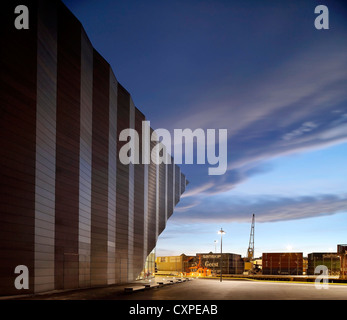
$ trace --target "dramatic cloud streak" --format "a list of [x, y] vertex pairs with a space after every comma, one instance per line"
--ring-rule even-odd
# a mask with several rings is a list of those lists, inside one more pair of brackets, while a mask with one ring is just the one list
[[196, 195], [199, 192], [210, 195], [227, 191], [232, 189], [252, 176], [270, 170], [265, 161], [282, 156], [322, 148], [347, 141], [347, 77], [347, 47], [341, 46], [334, 46], [328, 56], [326, 51], [315, 47], [307, 49], [268, 74], [262, 75], [262, 80], [256, 79], [247, 84], [243, 84], [238, 87], [230, 86], [226, 98], [219, 100], [215, 97], [207, 98], [204, 103], [192, 107], [187, 112], [187, 116], [181, 117], [174, 122], [174, 127], [184, 128], [194, 126], [194, 128], [227, 128], [229, 133], [228, 150], [229, 155], [228, 170], [224, 176], [212, 178], [203, 173], [206, 169], [196, 168], [196, 176], [190, 179], [191, 185], [185, 197]]
[[347, 210], [347, 194], [341, 195], [335, 195], [326, 194], [315, 196], [287, 197], [272, 195], [274, 196], [266, 196], [246, 197], [231, 197], [227, 199], [210, 197], [203, 202], [186, 212], [182, 213], [178, 211], [175, 215], [175, 221], [188, 222], [211, 223], [218, 221], [225, 222], [248, 222], [250, 213], [256, 212], [257, 218], [257, 222], [274, 222], [284, 220], [291, 220], [316, 217], [324, 215], [330, 215]]
[[[289, 220], [329, 215], [347, 209], [347, 200], [345, 196], [334, 195], [312, 196], [298, 198], [294, 197], [257, 197], [256, 202], [246, 198], [239, 201], [228, 197], [222, 198], [223, 194], [235, 188], [255, 175], [266, 173], [273, 168], [267, 162], [272, 159], [297, 153], [307, 152], [347, 141], [347, 72], [347, 47], [335, 46], [326, 57], [326, 52], [313, 47], [293, 57], [274, 71], [262, 76], [262, 82], [257, 79], [243, 87], [230, 87], [226, 98], [220, 101], [214, 97], [192, 108], [186, 117], [178, 119], [174, 125], [181, 128], [190, 127], [193, 123], [196, 128], [228, 128], [229, 136], [228, 146], [229, 160], [227, 173], [219, 177], [208, 177], [204, 168], [190, 168], [190, 185], [174, 218], [180, 220], [205, 222], [222, 221], [241, 221], [252, 212], [257, 212], [257, 221], [270, 221]], [[221, 198], [214, 197], [221, 194]]]

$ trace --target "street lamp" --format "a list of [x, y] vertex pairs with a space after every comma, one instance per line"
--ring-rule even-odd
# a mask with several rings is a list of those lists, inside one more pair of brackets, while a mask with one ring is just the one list
[[216, 251], [217, 249], [216, 248], [218, 241], [219, 240], [214, 240], [215, 249], [213, 257], [213, 272], [214, 276], [216, 275], [215, 264], [215, 260], [216, 256], [215, 256], [217, 251]]
[[219, 232], [218, 230], [218, 234], [221, 234], [221, 251], [220, 266], [220, 282], [222, 282], [222, 237], [224, 233], [225, 235], [225, 231], [223, 231], [222, 227]]

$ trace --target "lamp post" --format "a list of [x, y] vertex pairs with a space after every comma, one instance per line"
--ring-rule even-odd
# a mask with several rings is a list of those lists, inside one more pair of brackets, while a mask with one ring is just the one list
[[217, 251], [216, 251], [217, 249], [216, 248], [218, 241], [219, 240], [214, 240], [215, 249], [213, 257], [213, 272], [214, 276], [216, 275], [215, 264], [215, 259], [216, 255], [215, 257]]
[[221, 235], [221, 250], [220, 265], [220, 282], [222, 282], [222, 238], [224, 233], [225, 235], [225, 231], [223, 231], [222, 227], [219, 232], [218, 230], [219, 235], [220, 233]]

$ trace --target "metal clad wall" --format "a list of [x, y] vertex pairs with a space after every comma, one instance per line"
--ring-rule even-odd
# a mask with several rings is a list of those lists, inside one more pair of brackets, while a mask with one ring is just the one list
[[93, 111], [92, 134], [92, 175], [91, 220], [91, 285], [100, 285], [107, 284], [108, 245], [108, 163], [109, 131], [109, 89], [110, 69], [108, 64], [94, 49], [93, 76]]
[[[147, 255], [152, 251], [155, 246], [156, 242], [156, 231], [157, 225], [156, 227], [157, 220], [156, 216], [157, 216], [156, 206], [157, 188], [156, 181], [157, 183], [157, 166], [152, 160], [148, 167], [148, 215], [147, 222], [148, 220], [147, 249]], [[152, 149], [156, 145], [156, 141], [151, 141], [150, 148]], [[150, 133], [152, 136], [153, 131], [151, 128]]]
[[16, 5], [26, 5], [32, 8], [36, 1], [8, 1], [1, 4], [1, 21], [3, 25], [0, 29], [2, 43], [6, 43], [6, 47], [2, 47], [0, 51], [0, 92], [1, 96], [0, 123], [0, 172], [1, 176], [0, 183], [1, 203], [0, 226], [0, 242], [1, 246], [0, 255], [0, 294], [19, 294], [13, 285], [14, 279], [14, 270], [17, 265], [25, 265], [29, 268], [30, 274], [29, 293], [34, 290], [34, 253], [35, 217], [35, 193], [36, 117], [36, 101], [37, 53], [37, 10], [33, 9], [31, 13], [31, 28], [27, 30], [16, 30], [13, 26], [14, 9]]
[[172, 171], [173, 182], [172, 193], [170, 196], [172, 197], [172, 209], [171, 207], [172, 213], [171, 211], [170, 217], [173, 213], [175, 204], [175, 200], [176, 186], [177, 184], [175, 172], [176, 168], [176, 166], [172, 157], [171, 160], [173, 165], [172, 166], [173, 173]]
[[173, 201], [174, 187], [174, 171], [173, 173], [174, 167], [173, 160], [171, 157], [171, 163], [167, 165], [167, 196], [167, 219], [172, 215], [173, 211], [173, 205], [174, 199]]
[[54, 281], [55, 223], [55, 171], [56, 165], [55, 161], [56, 145], [56, 114], [57, 44], [57, 3], [53, 1], [49, 2], [44, 1], [40, 1], [39, 11], [38, 30], [37, 67], [37, 94], [36, 117], [36, 145], [35, 202], [35, 292], [54, 290]]
[[[129, 210], [129, 166], [121, 163], [118, 156], [117, 159], [117, 177], [116, 184], [117, 188], [116, 207], [116, 244], [117, 267], [118, 271], [117, 274], [117, 282], [127, 282], [128, 258], [128, 230], [129, 216], [128, 218]], [[130, 121], [130, 95], [119, 83], [118, 87], [117, 104], [117, 134], [118, 138], [123, 129], [128, 129]], [[121, 147], [127, 142], [118, 141], [117, 146], [117, 150], [119, 154]]]
[[147, 242], [149, 232], [148, 227], [148, 170], [149, 166], [148, 164], [144, 164], [144, 227], [143, 225], [144, 230], [144, 234], [143, 253], [142, 261], [144, 265], [146, 260], [146, 259], [148, 255], [148, 240]]
[[[134, 280], [133, 270], [134, 252], [134, 164], [130, 162], [129, 167], [129, 189], [128, 224], [128, 260], [127, 269], [128, 267], [127, 274], [128, 276], [126, 281], [130, 282]], [[129, 124], [129, 128], [134, 130], [135, 126], [135, 106], [130, 96]], [[133, 140], [136, 137], [132, 137]]]
[[[157, 153], [155, 153], [154, 158], [153, 160], [156, 165], [156, 183], [155, 181], [156, 189], [156, 199], [155, 203], [156, 207], [156, 218], [155, 225], [156, 223], [155, 232], [155, 243], [156, 243], [159, 236], [159, 216], [160, 212], [159, 208], [160, 198], [159, 200], [160, 190], [160, 172], [158, 163], [159, 159], [159, 154]], [[157, 141], [157, 137], [156, 135], [156, 139]]]
[[109, 144], [108, 167], [108, 255], [107, 278], [107, 283], [112, 284], [116, 282], [116, 190], [117, 156], [117, 89], [118, 83], [111, 69], [110, 72], [110, 78], [109, 101]]
[[59, 2], [58, 11], [58, 51], [57, 74], [57, 94], [56, 157], [56, 187], [55, 224], [55, 285], [57, 289], [78, 287], [78, 236], [79, 204], [79, 164], [80, 126], [80, 93], [81, 71], [81, 26], [72, 14], [63, 4]]
[[175, 167], [175, 186], [174, 201], [174, 205], [175, 207], [178, 203], [180, 199], [181, 191], [180, 193], [181, 183], [181, 173], [180, 169], [176, 164]]
[[[122, 129], [135, 128], [139, 135], [139, 158], [142, 159], [142, 122], [146, 118], [135, 106], [130, 95], [117, 81], [108, 63], [94, 49], [80, 23], [61, 1], [6, 1], [2, 8], [2, 22], [8, 27], [0, 29], [2, 42], [6, 44], [1, 51], [0, 165], [0, 201], [1, 205], [0, 224], [0, 295], [20, 294], [109, 284], [133, 281], [142, 270], [146, 258], [156, 245], [158, 236], [163, 230], [182, 191], [182, 176], [178, 167], [173, 164], [136, 164], [124, 165], [119, 161], [118, 152], [126, 142], [117, 140]], [[13, 27], [13, 10], [18, 5], [26, 5], [30, 13], [30, 30], [18, 30]], [[29, 268], [29, 290], [19, 292], [14, 286], [15, 269], [20, 264]], [[158, 143], [154, 141], [149, 144], [152, 149]]]
[[[143, 267], [143, 262], [144, 250], [143, 246], [144, 242], [144, 219], [145, 221], [144, 212], [145, 214], [144, 205], [144, 166], [141, 161], [140, 164], [134, 165], [134, 179], [136, 182], [134, 186], [134, 243], [133, 241], [134, 248], [133, 255], [134, 253], [133, 270], [133, 277], [136, 277], [141, 271]], [[142, 123], [145, 119], [144, 115], [136, 108], [135, 111], [135, 129], [139, 135], [139, 141], [142, 141]], [[139, 149], [139, 156], [142, 160], [142, 145], [140, 142]]]
[[186, 181], [185, 177], [183, 173], [181, 173], [181, 183], [180, 194], [183, 194], [185, 191], [186, 185]]
[[158, 227], [159, 229], [158, 231], [160, 235], [165, 228], [166, 224], [165, 200], [166, 190], [166, 169], [167, 165], [165, 163], [161, 163], [159, 166], [159, 223]]
[[81, 43], [81, 111], [80, 122], [80, 156], [79, 191], [79, 279], [79, 287], [87, 287], [91, 285], [90, 272], [91, 238], [91, 190], [92, 168], [92, 124], [93, 80], [93, 48], [88, 38], [82, 28]]

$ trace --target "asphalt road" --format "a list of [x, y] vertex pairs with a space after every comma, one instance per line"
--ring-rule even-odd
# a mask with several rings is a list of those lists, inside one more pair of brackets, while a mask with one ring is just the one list
[[314, 284], [308, 283], [290, 283], [276, 282], [254, 281], [245, 280], [243, 281], [235, 281], [235, 280], [219, 282], [218, 280], [202, 280], [194, 280], [187, 283], [177, 284], [157, 289], [153, 289], [148, 291], [132, 293], [126, 299], [143, 300], [141, 299], [160, 300], [251, 300], [284, 300], [288, 299], [303, 300], [314, 300], [318, 299], [331, 300], [341, 300], [339, 299], [347, 300], [347, 285], [330, 284], [327, 289], [317, 289]]
[[46, 300], [315, 300], [319, 299], [328, 300], [347, 300], [347, 285], [329, 284], [327, 289], [317, 289], [313, 283], [300, 283], [278, 282], [262, 281], [240, 280], [223, 280], [223, 282], [215, 280], [196, 279], [188, 282], [179, 283], [158, 288], [153, 288], [148, 290], [129, 293], [124, 293], [124, 287], [120, 286], [80, 290], [46, 295], [42, 295], [31, 297], [25, 299]]

